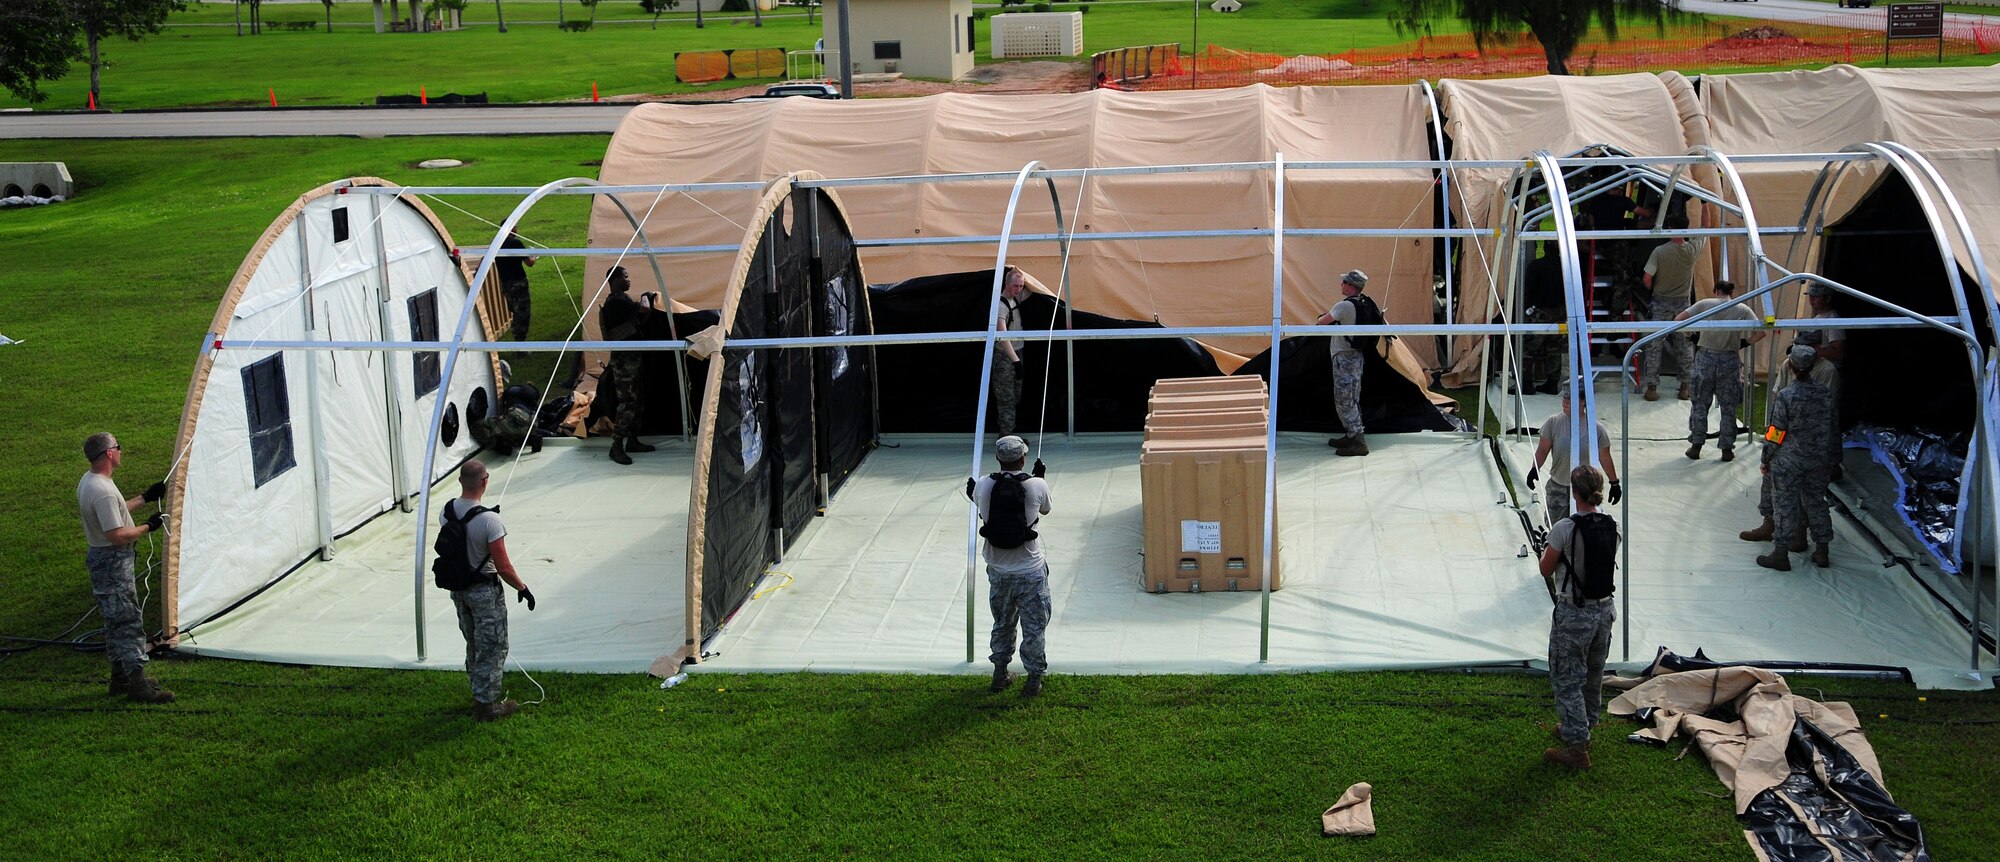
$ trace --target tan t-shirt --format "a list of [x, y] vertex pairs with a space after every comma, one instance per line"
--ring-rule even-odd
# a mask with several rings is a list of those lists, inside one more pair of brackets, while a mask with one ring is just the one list
[[86, 472], [80, 480], [77, 489], [77, 498], [83, 526], [89, 546], [95, 548], [124, 547], [108, 539], [108, 534], [112, 529], [136, 526], [122, 496], [112, 479], [94, 472]]
[[[1746, 330], [1712, 330], [1697, 333], [1697, 346], [1701, 349], [1720, 352], [1734, 352], [1740, 349], [1742, 340], [1746, 337]], [[1719, 313], [1707, 321], [1737, 320], [1756, 321], [1757, 317], [1751, 309], [1740, 304]], [[1712, 297], [1696, 303], [1690, 307], [1687, 314], [1690, 318], [1729, 301], [1719, 297]]]
[[[1544, 421], [1539, 430], [1540, 436], [1550, 441], [1548, 484], [1567, 486], [1572, 469], [1570, 458], [1570, 415], [1559, 412]], [[1607, 427], [1601, 421], [1596, 424], [1597, 453], [1609, 453], [1610, 442]], [[1583, 447], [1583, 453], [1586, 463], [1594, 463], [1589, 447]]]
[[1655, 298], [1684, 300], [1691, 298], [1696, 260], [1705, 247], [1705, 237], [1694, 237], [1683, 243], [1664, 242], [1652, 251], [1644, 268], [1645, 273], [1653, 276], [1651, 291]]

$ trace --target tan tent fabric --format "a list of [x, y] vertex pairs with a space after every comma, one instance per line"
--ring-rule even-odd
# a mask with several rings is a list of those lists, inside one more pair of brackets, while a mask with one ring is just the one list
[[[1726, 153], [1837, 152], [1856, 143], [1898, 141], [1932, 158], [1972, 218], [1982, 250], [1989, 258], [2000, 250], [2000, 171], [1996, 171], [1993, 146], [2000, 141], [2000, 68], [1863, 69], [1842, 65], [1819, 70], [1706, 77], [1701, 98], [1717, 147]], [[1814, 164], [1740, 166], [1746, 185], [1762, 226], [1796, 227], [1820, 165]], [[1835, 191], [1823, 219], [1829, 224], [1848, 213], [1879, 176], [1880, 167], [1854, 169]], [[1793, 269], [1814, 269], [1816, 249], [1797, 247], [1789, 237], [1766, 237], [1766, 253]], [[1780, 300], [1780, 316], [1797, 315], [1797, 291], [1786, 291]], [[1734, 250], [1732, 268], [1742, 273], [1745, 259], [1740, 247]], [[1967, 261], [1954, 236], [1962, 264]]]
[[[1439, 89], [1454, 158], [1469, 160], [1523, 159], [1540, 149], [1561, 157], [1594, 144], [1606, 144], [1636, 155], [1681, 155], [1705, 140], [1700, 123], [1686, 122], [1682, 105], [1689, 102], [1685, 78], [1638, 73], [1600, 77], [1549, 76], [1498, 80], [1443, 80]], [[1488, 319], [1488, 296], [1495, 291], [1494, 273], [1505, 273], [1512, 250], [1499, 248], [1495, 238], [1469, 242], [1459, 262], [1459, 321], [1477, 324]], [[1453, 175], [1453, 224], [1492, 228], [1499, 222], [1509, 170], [1465, 170]], [[1454, 365], [1444, 382], [1448, 385], [1470, 385], [1478, 370], [1478, 337], [1460, 337], [1454, 345]], [[1692, 180], [1712, 188], [1711, 173], [1691, 172]], [[1709, 273], [1697, 271], [1698, 289], [1709, 284]], [[1499, 288], [1497, 307], [1505, 308], [1506, 291]]]
[[[1664, 743], [1678, 734], [1687, 734], [1709, 760], [1719, 779], [1733, 791], [1736, 813], [1743, 813], [1758, 794], [1783, 782], [1790, 771], [1785, 751], [1794, 721], [1803, 716], [1845, 748], [1887, 789], [1879, 763], [1852, 708], [1846, 703], [1822, 703], [1792, 693], [1780, 675], [1760, 668], [1728, 667], [1660, 675], [1614, 698], [1606, 709], [1611, 715], [1630, 716], [1643, 707], [1656, 707], [1653, 727], [1638, 734]], [[1722, 722], [1702, 715], [1722, 704], [1731, 704], [1739, 720]]]
[[[600, 178], [614, 184], [767, 180], [801, 169], [837, 178], [1018, 170], [1031, 161], [1066, 168], [1269, 160], [1280, 152], [1288, 161], [1428, 159], [1424, 95], [1412, 86], [1276, 89], [1261, 85], [1239, 89], [1162, 93], [1116, 92], [1012, 96], [945, 94], [905, 100], [834, 101], [791, 99], [711, 106], [641, 105], [630, 113], [608, 147]], [[1171, 325], [1258, 325], [1270, 322], [1271, 240], [1255, 238], [1075, 243], [1069, 273], [1078, 309]], [[1269, 227], [1273, 201], [1269, 175], [1242, 172], [1165, 174], [1058, 181], [1065, 221], [1079, 233]], [[1427, 323], [1432, 317], [1430, 240], [1295, 238], [1286, 242], [1284, 317], [1288, 323], [1309, 323], [1339, 299], [1338, 276], [1349, 268], [1363, 269], [1390, 322]], [[998, 235], [1013, 181], [844, 188], [842, 197], [858, 237], [868, 239]], [[1296, 227], [1430, 226], [1433, 184], [1429, 171], [1409, 170], [1289, 172], [1286, 221]], [[655, 245], [731, 245], [739, 240], [759, 194], [625, 195]], [[865, 249], [862, 256], [872, 278], [888, 283], [919, 275], [991, 268], [997, 249], [989, 244]], [[718, 308], [733, 254], [663, 257], [672, 299], [699, 308]], [[1063, 265], [1055, 243], [1013, 243], [1008, 258], [1047, 286], [1060, 286]], [[1053, 232], [1057, 226], [1045, 184], [1024, 191], [1014, 227], [1016, 233]], [[598, 247], [624, 247], [632, 232], [612, 202], [600, 199], [592, 211], [590, 243]], [[1225, 370], [1265, 347], [1252, 338], [1221, 342]], [[627, 265], [640, 290], [653, 289], [649, 267]], [[591, 258], [588, 283], [597, 285], [611, 259]]]
[[1376, 832], [1372, 808], [1372, 786], [1364, 781], [1350, 786], [1335, 804], [1322, 813], [1322, 834], [1328, 836], [1373, 836]]

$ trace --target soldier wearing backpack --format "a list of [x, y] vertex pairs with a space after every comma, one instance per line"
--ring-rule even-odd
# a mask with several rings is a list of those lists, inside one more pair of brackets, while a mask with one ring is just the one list
[[1614, 518], [1596, 509], [1604, 502], [1605, 476], [1595, 468], [1585, 464], [1572, 470], [1569, 483], [1577, 512], [1556, 522], [1549, 530], [1539, 568], [1554, 601], [1548, 663], [1559, 722], [1557, 733], [1564, 747], [1545, 749], [1543, 760], [1578, 769], [1590, 769], [1588, 744], [1599, 713], [1601, 684], [1616, 611], [1613, 599], [1619, 532]]
[[536, 608], [535, 599], [512, 565], [504, 541], [506, 531], [497, 510], [479, 505], [489, 478], [488, 468], [478, 460], [469, 460], [460, 469], [461, 496], [441, 506], [441, 527], [433, 549], [438, 555], [432, 566], [436, 585], [450, 591], [462, 634], [466, 641], [466, 665], [473, 693], [475, 719], [490, 722], [515, 713], [519, 706], [515, 700], [502, 698], [502, 678], [508, 651], [507, 609], [501, 580], [517, 590], [517, 603], [526, 603], [530, 612]]
[[989, 582], [989, 598], [994, 624], [990, 639], [994, 669], [990, 691], [1004, 691], [1013, 681], [1009, 668], [1014, 655], [1018, 625], [1022, 660], [1028, 674], [1021, 696], [1030, 698], [1040, 694], [1046, 669], [1045, 632], [1052, 612], [1047, 566], [1034, 525], [1051, 510], [1049, 487], [1042, 477], [1046, 469], [1038, 458], [1031, 473], [1023, 472], [1029, 447], [1021, 437], [1007, 435], [999, 440], [995, 448], [1001, 471], [968, 482], [967, 491], [976, 506], [983, 525], [979, 534], [985, 538], [984, 553]]
[[[1347, 336], [1335, 335], [1331, 337], [1333, 389], [1337, 416], [1346, 435], [1328, 440], [1339, 456], [1366, 456], [1369, 452], [1365, 441], [1362, 415], [1359, 407], [1364, 367], [1364, 351], [1374, 351], [1378, 335]], [[1342, 276], [1341, 287], [1344, 299], [1318, 318], [1319, 325], [1381, 325], [1385, 321], [1379, 307], [1363, 293], [1369, 277], [1360, 270], [1350, 270]]]

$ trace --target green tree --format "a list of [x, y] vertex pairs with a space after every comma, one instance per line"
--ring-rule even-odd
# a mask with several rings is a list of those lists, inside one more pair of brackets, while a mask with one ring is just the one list
[[1525, 30], [1533, 34], [1542, 45], [1550, 75], [1569, 75], [1567, 61], [1594, 19], [1612, 39], [1618, 36], [1618, 17], [1625, 13], [1658, 25], [1669, 19], [1677, 20], [1684, 15], [1676, 0], [1395, 0], [1389, 20], [1401, 32], [1431, 33], [1431, 22], [1448, 18], [1462, 19], [1470, 28], [1476, 44], [1482, 47], [1489, 41], [1505, 42]]
[[589, 29], [594, 26], [596, 11], [598, 4], [601, 0], [578, 0], [579, 3], [589, 9], [589, 20], [583, 29]]
[[326, 32], [330, 34], [333, 30], [332, 13], [335, 0], [321, 0], [326, 12]]
[[80, 33], [76, 20], [70, 13], [69, 0], [13, 0], [5, 15], [0, 15], [0, 84], [18, 97], [32, 103], [44, 102], [48, 95], [40, 89], [40, 82], [58, 80], [68, 73], [71, 63], [77, 56], [77, 46]]
[[658, 20], [663, 12], [678, 7], [680, 0], [638, 0], [643, 11], [653, 14], [652, 29], [657, 30]]
[[504, 19], [504, 12], [501, 7], [501, 0], [494, 0], [496, 11], [497, 27], [497, 31], [501, 33], [507, 33], [508, 29]]

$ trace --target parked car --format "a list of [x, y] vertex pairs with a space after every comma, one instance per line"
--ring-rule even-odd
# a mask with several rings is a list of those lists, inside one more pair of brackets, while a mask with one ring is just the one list
[[836, 85], [821, 83], [782, 83], [769, 85], [763, 94], [741, 97], [735, 101], [742, 101], [793, 97], [802, 97], [826, 99], [840, 99], [839, 89]]
[[1843, 8], [1867, 8], [1872, 7], [1874, 0], [1839, 0], [1839, 6]]

